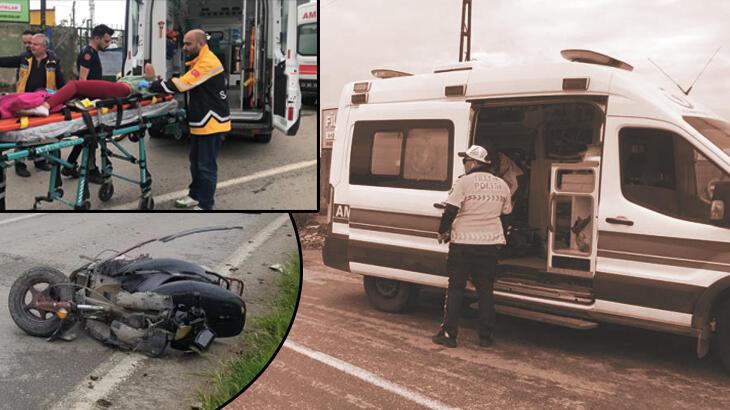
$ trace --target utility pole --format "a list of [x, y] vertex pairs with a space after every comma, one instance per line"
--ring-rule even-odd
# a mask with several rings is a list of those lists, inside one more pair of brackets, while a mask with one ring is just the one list
[[74, 29], [76, 28], [75, 19], [75, 14], [76, 9], [75, 8], [76, 2], [75, 0], [73, 1], [72, 10], [72, 24], [71, 24]]
[[40, 21], [41, 29], [45, 31], [46, 25], [46, 0], [41, 0], [40, 7], [41, 7], [40, 12]]
[[[470, 61], [471, 35], [471, 0], [462, 0], [462, 15], [461, 22], [459, 62], [466, 61]], [[464, 46], [465, 38], [466, 40], [466, 50]]]
[[95, 12], [94, 0], [89, 0], [90, 23], [92, 28], [94, 25], [94, 10]]

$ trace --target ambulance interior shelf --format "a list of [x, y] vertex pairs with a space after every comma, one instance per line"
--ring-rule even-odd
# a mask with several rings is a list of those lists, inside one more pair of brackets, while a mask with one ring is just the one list
[[592, 160], [573, 164], [554, 164], [551, 168], [551, 184], [549, 234], [548, 243], [548, 267], [587, 271], [591, 270], [591, 258], [594, 240], [593, 235], [593, 223], [595, 212], [595, 200], [597, 193], [596, 175], [599, 163]]

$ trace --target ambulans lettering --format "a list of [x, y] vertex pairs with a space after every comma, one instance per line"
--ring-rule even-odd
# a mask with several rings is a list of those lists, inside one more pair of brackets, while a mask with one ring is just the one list
[[305, 12], [303, 15], [302, 19], [305, 20], [312, 19], [316, 19], [317, 17], [317, 12], [315, 11], [311, 11], [309, 12]]
[[333, 219], [337, 222], [349, 222], [350, 210], [349, 205], [338, 204], [334, 204], [334, 214]]

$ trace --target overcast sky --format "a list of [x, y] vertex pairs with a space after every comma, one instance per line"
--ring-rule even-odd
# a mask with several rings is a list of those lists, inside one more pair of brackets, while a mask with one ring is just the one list
[[[730, 0], [570, 0], [550, 1], [526, 0], [472, 0], [472, 58], [496, 66], [520, 65], [546, 61], [561, 62], [560, 50], [570, 48], [585, 48], [604, 53], [633, 65], [637, 73], [658, 84], [666, 84], [664, 77], [646, 58], [651, 58], [682, 85], [688, 87], [718, 47], [722, 47], [690, 95], [730, 120], [730, 44]], [[369, 71], [374, 68], [388, 68], [417, 73], [428, 72], [436, 65], [458, 61], [461, 0], [320, 0], [321, 13], [321, 100], [323, 108], [336, 107], [343, 85], [349, 81], [371, 78]]]

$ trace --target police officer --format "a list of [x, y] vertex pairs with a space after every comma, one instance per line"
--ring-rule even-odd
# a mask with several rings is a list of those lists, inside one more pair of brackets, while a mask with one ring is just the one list
[[[88, 45], [84, 47], [77, 57], [77, 69], [79, 73], [79, 80], [102, 80], [102, 65], [98, 53], [109, 47], [114, 30], [104, 24], [100, 24], [92, 29], [91, 36]], [[96, 165], [96, 149], [93, 144], [89, 153], [90, 162], [87, 176], [87, 180], [92, 183], [101, 184], [105, 182]], [[74, 146], [67, 160], [71, 163], [75, 165], [78, 158], [82, 150], [81, 145]], [[78, 167], [74, 166], [74, 168], [62, 168], [61, 173], [66, 176], [78, 177]]]
[[223, 137], [231, 128], [230, 115], [226, 92], [224, 67], [208, 46], [205, 32], [197, 29], [184, 34], [183, 47], [189, 69], [182, 77], [155, 81], [150, 86], [150, 90], [154, 92], [176, 93], [189, 92], [189, 99], [187, 117], [189, 122], [191, 145], [189, 158], [192, 178], [187, 197], [177, 200], [176, 207], [185, 208], [193, 207], [197, 210], [208, 210], [214, 207], [214, 197], [217, 181], [217, 157]]
[[456, 347], [457, 341], [458, 325], [466, 281], [470, 275], [476, 289], [479, 303], [479, 322], [478, 331], [481, 347], [492, 346], [492, 332], [494, 325], [493, 281], [497, 258], [497, 246], [506, 243], [500, 216], [511, 213], [512, 209], [509, 187], [506, 182], [489, 172], [490, 161], [487, 160], [487, 150], [480, 146], [473, 145], [466, 151], [458, 154], [463, 160], [465, 172], [454, 184], [446, 201], [446, 206], [441, 219], [438, 237], [439, 244], [450, 241], [447, 268], [450, 276], [445, 305], [444, 320], [438, 333], [432, 337], [432, 342], [449, 347]]
[[[30, 51], [28, 51], [26, 40], [30, 33], [24, 32], [22, 37], [26, 50], [21, 54], [17, 56], [0, 57], [0, 67], [14, 67], [18, 69], [17, 76], [16, 92], [35, 91], [39, 89], [47, 89], [56, 90], [62, 87], [65, 83], [59, 59], [52, 51], [48, 49], [49, 42], [47, 37], [41, 33], [32, 35], [30, 41]], [[16, 172], [19, 176], [26, 177], [31, 176], [24, 163], [16, 161], [15, 166]], [[52, 168], [43, 158], [35, 160], [36, 168], [47, 171]]]

